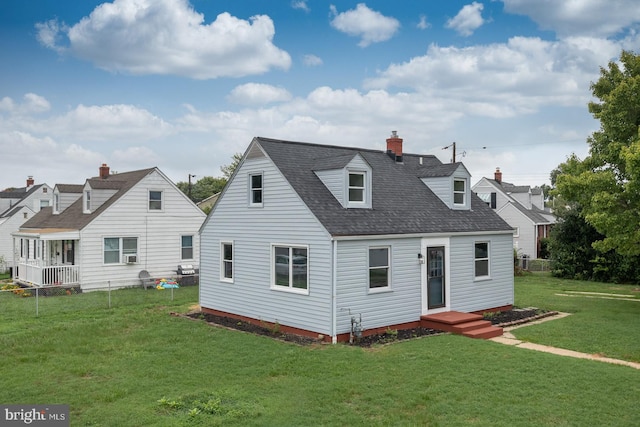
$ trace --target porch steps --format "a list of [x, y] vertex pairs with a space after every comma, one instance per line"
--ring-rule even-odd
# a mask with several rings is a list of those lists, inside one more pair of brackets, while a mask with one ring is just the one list
[[429, 315], [425, 315], [421, 316], [421, 325], [422, 327], [440, 330], [473, 338], [487, 339], [503, 335], [503, 330], [501, 327], [493, 326], [489, 320], [483, 320], [482, 315], [470, 313], [466, 313], [454, 311], [450, 311]]

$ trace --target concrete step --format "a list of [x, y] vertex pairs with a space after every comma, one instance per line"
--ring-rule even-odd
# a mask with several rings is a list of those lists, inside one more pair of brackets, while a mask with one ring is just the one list
[[500, 327], [493, 326], [489, 326], [483, 328], [475, 329], [462, 332], [462, 335], [467, 337], [481, 339], [487, 339], [497, 337], [503, 335], [503, 329]]

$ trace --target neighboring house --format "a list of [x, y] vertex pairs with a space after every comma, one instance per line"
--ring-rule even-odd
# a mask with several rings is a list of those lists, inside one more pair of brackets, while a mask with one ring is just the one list
[[205, 212], [210, 212], [210, 211], [213, 207], [217, 201], [221, 193], [217, 193], [212, 195], [197, 203], [197, 206]]
[[83, 289], [111, 286], [116, 287], [140, 284], [139, 273], [146, 269], [152, 277], [174, 277], [179, 264], [195, 264], [199, 257], [199, 228], [207, 216], [192, 202], [157, 168], [153, 168], [111, 175], [108, 165], [103, 164], [98, 177], [87, 179], [83, 185], [56, 185], [54, 189], [54, 202], [52, 207], [43, 209], [13, 234], [19, 259], [19, 268], [14, 277], [18, 282], [36, 285], [77, 284]]
[[471, 312], [510, 308], [513, 303], [513, 279], [512, 228], [470, 191], [470, 175], [462, 163], [443, 164], [433, 156], [403, 155], [402, 140], [395, 132], [387, 141], [388, 152], [258, 138], [254, 138], [201, 229], [200, 302], [203, 312], [278, 325], [285, 330], [334, 342], [348, 340], [353, 321], [370, 333], [381, 328], [419, 325], [421, 315], [455, 310]]
[[17, 188], [7, 191], [0, 192], [0, 256], [4, 261], [4, 266], [0, 265], [0, 269], [4, 267], [13, 270], [14, 266], [14, 257], [12, 233], [18, 230], [21, 225], [32, 217], [44, 207], [50, 206], [52, 202], [52, 188], [45, 184], [35, 185], [33, 177], [29, 175], [25, 187]]
[[528, 186], [517, 186], [502, 180], [502, 174], [498, 167], [492, 179], [484, 177], [471, 188], [479, 197], [509, 224], [514, 228], [514, 247], [520, 256], [525, 255], [531, 258], [541, 258], [541, 239], [549, 236], [550, 229], [556, 221], [555, 216], [544, 205], [544, 196], [541, 189]]

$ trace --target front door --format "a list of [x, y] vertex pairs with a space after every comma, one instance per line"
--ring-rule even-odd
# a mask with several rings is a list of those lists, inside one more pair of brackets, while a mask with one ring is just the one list
[[427, 305], [428, 309], [433, 309], [445, 307], [446, 303], [445, 298], [445, 267], [444, 263], [445, 257], [445, 249], [442, 245], [437, 247], [428, 247], [427, 250]]

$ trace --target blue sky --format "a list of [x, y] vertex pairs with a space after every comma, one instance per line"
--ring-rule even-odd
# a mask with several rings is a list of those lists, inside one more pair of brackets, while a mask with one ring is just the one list
[[133, 0], [95, 1], [5, 0], [0, 3], [0, 188], [23, 186], [29, 174], [39, 183], [79, 183], [96, 174], [102, 162], [119, 172], [157, 166], [175, 182], [186, 181], [189, 174], [220, 177], [220, 166], [229, 163], [233, 153], [243, 152], [254, 136], [380, 149], [393, 129], [403, 138], [405, 152], [435, 155], [444, 162], [451, 161], [451, 150], [442, 149], [456, 141], [458, 161], [463, 161], [476, 181], [500, 167], [505, 181], [533, 185], [548, 183], [549, 172], [573, 153], [583, 158], [588, 152], [587, 137], [600, 126], [588, 113], [589, 83], [599, 78], [599, 68], [618, 57], [622, 49], [640, 52], [640, 10], [635, 0], [587, 0], [417, 1], [343, 1]]

